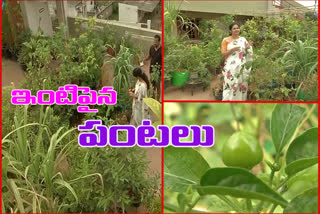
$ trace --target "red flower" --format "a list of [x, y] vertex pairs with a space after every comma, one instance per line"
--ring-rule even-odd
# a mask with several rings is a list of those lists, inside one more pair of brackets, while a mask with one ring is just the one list
[[232, 76], [231, 75], [230, 69], [227, 73], [227, 77], [229, 80]]
[[234, 93], [238, 91], [237, 90], [238, 88], [234, 85], [232, 86], [231, 86], [234, 92]]
[[239, 87], [244, 91], [248, 90], [247, 89], [246, 86], [241, 83], [239, 83]]
[[239, 59], [242, 59], [243, 57], [243, 52], [240, 52], [239, 55]]

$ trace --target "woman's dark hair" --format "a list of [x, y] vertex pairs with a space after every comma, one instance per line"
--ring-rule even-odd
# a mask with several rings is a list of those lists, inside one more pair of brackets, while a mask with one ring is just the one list
[[232, 34], [231, 32], [234, 25], [238, 25], [239, 29], [240, 28], [240, 24], [236, 22], [233, 22], [233, 23], [229, 25], [229, 29], [230, 31], [229, 35], [233, 35]]
[[147, 75], [144, 73], [140, 67], [138, 67], [134, 69], [133, 72], [133, 76], [135, 77], [139, 77], [143, 79], [147, 85], [147, 89], [149, 89], [150, 85]]

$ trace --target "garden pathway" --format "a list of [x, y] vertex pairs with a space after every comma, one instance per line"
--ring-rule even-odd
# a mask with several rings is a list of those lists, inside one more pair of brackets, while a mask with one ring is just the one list
[[10, 59], [2, 58], [2, 87], [10, 85], [11, 85], [12, 82], [14, 84], [16, 88], [19, 88], [21, 85], [24, 78], [24, 72], [19, 63], [15, 61]]
[[167, 87], [164, 91], [164, 100], [215, 100], [215, 99], [212, 92], [212, 88], [216, 85], [218, 80], [217, 77], [214, 77], [211, 82], [210, 85], [205, 91], [200, 87], [195, 88], [193, 95], [192, 97], [190, 88], [188, 88], [186, 87], [183, 91], [182, 87], [172, 86]]

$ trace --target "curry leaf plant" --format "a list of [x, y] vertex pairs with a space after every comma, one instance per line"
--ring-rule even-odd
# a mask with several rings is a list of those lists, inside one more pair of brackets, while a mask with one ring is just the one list
[[[164, 207], [165, 213], [210, 213], [214, 212], [247, 213], [271, 213], [275, 212], [292, 213], [317, 213], [318, 209], [317, 179], [318, 147], [318, 127], [313, 127], [303, 131], [303, 127], [318, 106], [314, 103], [311, 108], [305, 108], [300, 105], [290, 104], [277, 104], [272, 110], [269, 130], [274, 149], [274, 159], [266, 150], [262, 162], [257, 167], [265, 164], [264, 174], [268, 174], [264, 178], [259, 174], [259, 170], [230, 166], [226, 167], [214, 166], [218, 158], [213, 162], [208, 162], [208, 157], [203, 151], [211, 148], [176, 148], [171, 146], [164, 149], [164, 180], [165, 196]], [[238, 120], [239, 116], [234, 114], [234, 119], [238, 124], [233, 127], [243, 127]], [[176, 197], [169, 200], [170, 196]], [[257, 130], [261, 130], [259, 124]], [[215, 146], [222, 142], [216, 142]]]

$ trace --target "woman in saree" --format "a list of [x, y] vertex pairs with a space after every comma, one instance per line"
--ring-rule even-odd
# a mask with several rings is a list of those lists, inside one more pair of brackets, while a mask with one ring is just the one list
[[147, 93], [150, 85], [149, 82], [147, 75], [140, 69], [142, 68], [135, 68], [133, 71], [133, 76], [137, 78], [137, 81], [134, 89], [129, 89], [128, 93], [133, 99], [132, 110], [132, 114], [130, 124], [137, 127], [141, 125], [143, 120], [150, 120], [150, 114], [148, 106], [144, 103], [143, 98], [147, 98]]
[[221, 51], [224, 58], [224, 64], [223, 73], [224, 77], [223, 90], [223, 100], [226, 101], [230, 100], [239, 101], [244, 101], [247, 99], [248, 83], [249, 75], [252, 68], [247, 68], [243, 65], [247, 62], [252, 61], [252, 56], [253, 52], [252, 47], [253, 41], [248, 42], [244, 37], [240, 37], [240, 25], [236, 23], [232, 23], [229, 27], [230, 31], [230, 36], [223, 39]]

